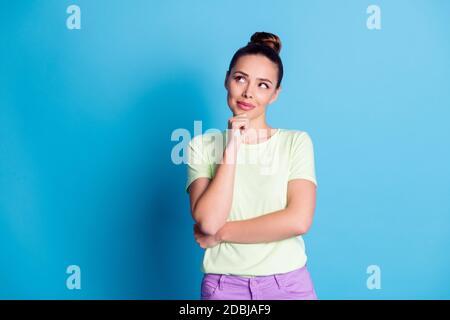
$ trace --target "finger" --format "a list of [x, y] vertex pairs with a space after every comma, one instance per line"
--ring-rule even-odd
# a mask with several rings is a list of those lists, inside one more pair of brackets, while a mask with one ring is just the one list
[[232, 129], [236, 129], [241, 127], [244, 126], [248, 126], [249, 122], [245, 120], [235, 120], [237, 121], [233, 121], [232, 125]]
[[250, 119], [246, 117], [241, 117], [239, 118], [235, 118], [230, 121], [230, 125], [231, 124], [238, 122], [249, 122]]
[[234, 117], [228, 120], [230, 121], [227, 122], [232, 123], [238, 121], [246, 121], [250, 119], [246, 116], [236, 116], [238, 117]]

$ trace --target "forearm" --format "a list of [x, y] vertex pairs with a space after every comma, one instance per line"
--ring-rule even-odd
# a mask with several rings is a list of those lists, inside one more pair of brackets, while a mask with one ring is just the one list
[[201, 230], [206, 234], [213, 235], [225, 224], [231, 209], [233, 194], [237, 153], [236, 145], [231, 142], [224, 150], [221, 163], [217, 165], [216, 174], [209, 184], [207, 188], [197, 202], [194, 209], [194, 218], [199, 225]]
[[299, 217], [287, 209], [277, 211], [251, 219], [238, 221], [232, 221], [228, 222], [217, 232], [217, 238], [222, 242], [229, 242], [246, 244], [257, 243], [263, 243], [279, 241], [297, 236], [301, 234], [300, 222], [298, 221]]

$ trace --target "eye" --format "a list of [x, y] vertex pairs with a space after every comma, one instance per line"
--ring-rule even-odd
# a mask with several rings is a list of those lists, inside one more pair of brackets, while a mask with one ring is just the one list
[[266, 86], [266, 89], [269, 89], [269, 86], [265, 83], [261, 83], [261, 84]]
[[239, 82], [240, 79], [244, 79], [244, 77], [240, 76], [235, 76], [237, 77], [233, 78]]

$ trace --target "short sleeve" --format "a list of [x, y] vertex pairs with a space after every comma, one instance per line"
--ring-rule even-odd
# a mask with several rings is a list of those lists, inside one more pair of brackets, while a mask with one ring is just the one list
[[293, 138], [290, 157], [290, 164], [288, 181], [295, 179], [305, 179], [311, 181], [317, 186], [315, 171], [314, 154], [314, 149], [312, 141], [308, 133], [306, 132], [302, 131], [300, 132], [296, 132]]
[[203, 144], [203, 137], [204, 136], [200, 135], [193, 138], [189, 143], [187, 149], [187, 179], [185, 187], [186, 192], [188, 192], [188, 188], [191, 183], [198, 178], [203, 177], [212, 178], [211, 164], [209, 163], [205, 148]]

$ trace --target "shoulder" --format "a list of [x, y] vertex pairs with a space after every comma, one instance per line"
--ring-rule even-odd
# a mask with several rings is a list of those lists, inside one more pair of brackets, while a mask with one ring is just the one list
[[311, 138], [308, 132], [303, 130], [293, 129], [281, 129], [280, 134], [283, 135], [284, 139], [288, 140], [292, 143], [294, 144], [301, 143], [306, 141], [308, 142], [312, 142]]

